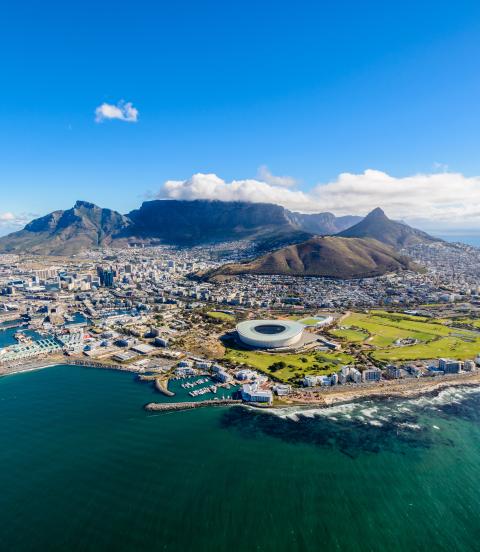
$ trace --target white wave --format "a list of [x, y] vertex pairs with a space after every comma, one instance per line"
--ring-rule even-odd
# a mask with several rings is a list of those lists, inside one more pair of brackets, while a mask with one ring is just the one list
[[371, 407], [369, 408], [363, 409], [360, 411], [362, 415], [367, 417], [369, 418], [373, 418], [376, 413], [378, 412], [378, 408], [376, 407]]
[[330, 407], [319, 407], [293, 406], [289, 407], [264, 409], [262, 411], [279, 417], [285, 419], [292, 415], [297, 415], [310, 417], [317, 416], [326, 417], [331, 419], [335, 416], [343, 416], [349, 412], [353, 411], [354, 409], [358, 409], [358, 405], [351, 403], [344, 404]]
[[447, 404], [459, 404], [467, 397], [471, 395], [480, 393], [480, 386], [467, 386], [465, 387], [451, 387], [443, 389], [435, 396], [423, 396], [416, 399], [412, 399], [408, 401], [409, 404], [416, 407], [436, 407]]
[[370, 425], [378, 427], [382, 427], [383, 425], [380, 421], [376, 420], [370, 420]]
[[403, 428], [407, 429], [411, 429], [417, 431], [421, 430], [422, 429], [420, 425], [412, 423], [402, 422], [404, 423], [398, 423], [398, 427], [403, 429]]

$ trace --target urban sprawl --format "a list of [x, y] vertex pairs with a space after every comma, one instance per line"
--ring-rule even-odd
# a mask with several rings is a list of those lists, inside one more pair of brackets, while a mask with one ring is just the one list
[[[168, 381], [181, 378], [181, 387], [192, 401], [199, 397], [213, 401], [228, 397], [259, 405], [320, 402], [338, 389], [371, 389], [376, 385], [389, 389], [410, 381], [428, 381], [472, 375], [480, 364], [480, 250], [469, 246], [439, 243], [415, 246], [406, 251], [424, 269], [419, 272], [405, 272], [359, 280], [338, 280], [312, 277], [240, 276], [220, 282], [201, 281], [196, 274], [228, 262], [242, 260], [250, 251], [244, 243], [191, 248], [154, 247], [94, 250], [69, 258], [5, 254], [0, 256], [0, 375], [60, 362], [82, 364], [137, 372], [141, 380], [154, 381], [158, 390], [168, 395]], [[238, 323], [265, 320], [269, 331], [276, 332], [273, 321], [290, 321], [304, 326], [297, 343], [279, 347], [251, 347], [239, 337]]]

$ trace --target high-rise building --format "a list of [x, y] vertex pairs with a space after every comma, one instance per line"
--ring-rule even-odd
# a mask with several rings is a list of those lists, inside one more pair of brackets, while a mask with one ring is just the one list
[[106, 287], [113, 287], [116, 273], [111, 267], [105, 268], [98, 266], [97, 269], [97, 273], [99, 277], [100, 281], [100, 285]]

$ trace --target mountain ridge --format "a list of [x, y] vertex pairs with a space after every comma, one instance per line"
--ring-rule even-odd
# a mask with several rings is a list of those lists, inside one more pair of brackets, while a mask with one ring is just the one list
[[116, 235], [120, 233], [130, 225], [129, 220], [123, 215], [110, 209], [101, 208], [91, 203], [78, 200], [71, 209], [54, 211], [29, 223], [21, 230], [0, 238], [0, 252], [20, 252], [27, 251], [35, 254], [68, 255], [77, 253], [83, 249], [108, 245], [114, 240]]
[[290, 243], [300, 243], [316, 233], [332, 234], [344, 229], [351, 223], [355, 222], [359, 217], [335, 217], [331, 212], [306, 215], [294, 212], [276, 204], [241, 202], [224, 202], [217, 200], [156, 200], [146, 201], [138, 208], [125, 215], [79, 199], [71, 209], [54, 211], [29, 223], [21, 230], [0, 238], [0, 252], [19, 252], [26, 251], [37, 254], [50, 255], [75, 254], [85, 249], [105, 246], [122, 247], [133, 244], [157, 245], [161, 244], [187, 246], [241, 240], [247, 240], [257, 243], [259, 250], [272, 249]]
[[295, 212], [272, 203], [226, 202], [215, 200], [156, 200], [144, 201], [139, 208], [123, 215], [111, 209], [99, 207], [87, 201], [78, 200], [71, 209], [54, 211], [29, 223], [21, 230], [0, 238], [0, 252], [27, 252], [46, 255], [76, 254], [83, 250], [107, 246], [114, 247], [125, 247], [129, 245], [162, 245], [193, 246], [245, 240], [253, 242], [258, 252], [274, 250], [290, 244], [301, 243], [316, 235], [336, 235], [340, 237], [371, 238], [398, 249], [415, 243], [439, 241], [427, 234], [401, 223], [390, 220], [380, 208], [375, 209], [364, 218], [353, 216], [337, 217], [329, 212], [309, 214]]

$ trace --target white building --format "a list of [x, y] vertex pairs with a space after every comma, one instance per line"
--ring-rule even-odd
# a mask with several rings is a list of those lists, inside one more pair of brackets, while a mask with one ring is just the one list
[[381, 371], [380, 369], [376, 367], [372, 367], [367, 369], [363, 371], [362, 376], [362, 381], [365, 382], [376, 382], [380, 381], [381, 377]]
[[257, 372], [254, 371], [249, 369], [244, 369], [237, 371], [235, 374], [236, 379], [240, 381], [252, 380], [256, 378], [258, 376]]
[[291, 387], [290, 385], [282, 384], [276, 384], [273, 388], [274, 392], [279, 396], [287, 396], [291, 391]]
[[257, 382], [252, 384], [245, 384], [242, 386], [241, 395], [243, 400], [248, 402], [252, 402], [265, 403], [271, 404], [273, 400], [273, 396], [271, 390], [263, 390], [259, 388]]

